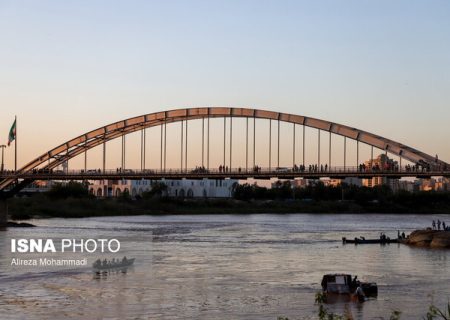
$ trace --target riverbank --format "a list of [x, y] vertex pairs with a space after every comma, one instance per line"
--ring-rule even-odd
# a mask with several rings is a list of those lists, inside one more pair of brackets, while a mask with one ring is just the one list
[[95, 216], [135, 215], [180, 214], [225, 214], [234, 213], [239, 214], [270, 213], [396, 213], [445, 214], [450, 212], [450, 204], [444, 205], [440, 204], [426, 203], [422, 205], [387, 202], [374, 202], [360, 203], [355, 201], [311, 200], [260, 200], [246, 201], [231, 199], [177, 199], [165, 198], [139, 199], [135, 200], [120, 198], [99, 199], [91, 197], [56, 199], [52, 199], [44, 195], [39, 194], [28, 198], [13, 198], [8, 201], [9, 215], [10, 219], [17, 220], [40, 217], [65, 217], [78, 218]]

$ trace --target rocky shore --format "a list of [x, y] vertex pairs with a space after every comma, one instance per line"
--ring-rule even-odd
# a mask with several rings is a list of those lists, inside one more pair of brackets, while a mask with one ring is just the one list
[[421, 247], [438, 248], [450, 248], [450, 231], [443, 231], [427, 229], [425, 230], [417, 230], [413, 231], [405, 242], [405, 243], [409, 245]]

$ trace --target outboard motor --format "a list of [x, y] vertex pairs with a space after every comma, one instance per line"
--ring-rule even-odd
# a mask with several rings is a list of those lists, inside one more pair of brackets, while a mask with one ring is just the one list
[[378, 294], [378, 288], [376, 283], [361, 283], [361, 286], [365, 295], [369, 297], [376, 297]]

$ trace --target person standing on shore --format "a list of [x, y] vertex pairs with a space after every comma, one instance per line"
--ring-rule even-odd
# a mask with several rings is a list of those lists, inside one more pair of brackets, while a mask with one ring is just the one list
[[437, 222], [437, 226], [438, 230], [440, 230], [441, 224], [441, 222], [438, 218]]
[[432, 229], [435, 230], [436, 228], [436, 224], [434, 220], [432, 222]]

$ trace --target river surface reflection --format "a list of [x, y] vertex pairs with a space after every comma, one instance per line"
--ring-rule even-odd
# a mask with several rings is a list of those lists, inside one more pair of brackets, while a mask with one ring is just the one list
[[[413, 248], [402, 245], [342, 245], [340, 239], [344, 236], [351, 238], [358, 236], [377, 237], [381, 230], [394, 238], [399, 230], [408, 232], [430, 225], [432, 219], [450, 220], [450, 215], [376, 215], [259, 214], [255, 215], [180, 215], [111, 217], [76, 219], [43, 219], [30, 221], [39, 227], [27, 229], [10, 229], [0, 233], [0, 319], [275, 319], [279, 316], [286, 316], [290, 319], [317, 319], [317, 308], [314, 304], [314, 295], [320, 288], [321, 276], [326, 273], [343, 272], [358, 275], [359, 279], [376, 282], [379, 286], [379, 297], [363, 304], [349, 303], [354, 319], [378, 319], [382, 316], [388, 319], [392, 310], [402, 310], [402, 319], [420, 319], [425, 313], [432, 298], [437, 305], [445, 307], [450, 296], [450, 251]], [[11, 266], [11, 258], [19, 256], [10, 251], [10, 238], [52, 238], [58, 243], [60, 239], [117, 238], [121, 243], [120, 255], [106, 254], [57, 253], [53, 254], [20, 254], [20, 258], [88, 258], [89, 267], [97, 258], [120, 258], [125, 255], [136, 259], [135, 266], [126, 271], [97, 275], [90, 268], [38, 267]], [[345, 303], [326, 306], [330, 311], [343, 313]]]

